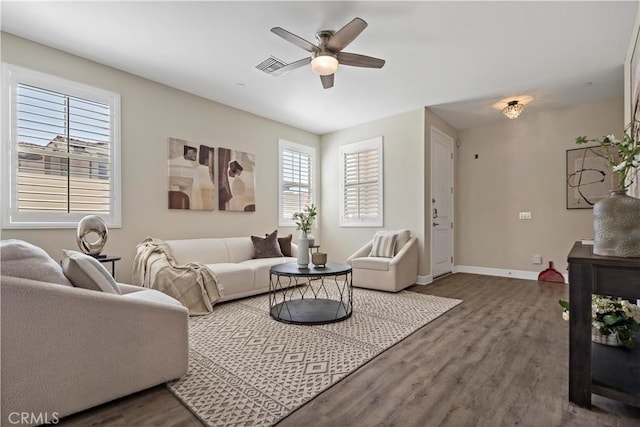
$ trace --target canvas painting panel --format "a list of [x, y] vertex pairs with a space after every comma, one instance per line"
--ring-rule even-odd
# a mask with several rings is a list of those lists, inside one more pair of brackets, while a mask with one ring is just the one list
[[567, 209], [585, 209], [592, 208], [595, 203], [600, 200], [608, 197], [611, 190], [614, 186], [614, 175], [607, 163], [606, 155], [600, 147], [588, 147], [576, 149], [567, 150], [566, 155], [567, 160], [566, 195], [567, 196], [566, 205]]
[[168, 197], [169, 209], [204, 210], [215, 210], [215, 175], [214, 148], [184, 140], [175, 138], [168, 138], [168, 164], [169, 168]]
[[219, 210], [232, 211], [255, 211], [255, 156], [249, 153], [222, 148], [218, 148], [218, 183], [219, 187], [218, 196], [218, 206]]
[[[629, 95], [631, 103], [630, 108], [631, 114], [630, 121], [640, 121], [640, 29], [638, 29], [638, 33], [635, 34], [635, 40], [630, 63], [630, 93]], [[633, 185], [629, 189], [629, 195], [640, 198], [640, 183], [637, 181], [640, 180], [640, 173], [636, 169], [636, 174]], [[637, 142], [640, 138], [640, 126], [636, 130], [636, 135], [632, 135]]]

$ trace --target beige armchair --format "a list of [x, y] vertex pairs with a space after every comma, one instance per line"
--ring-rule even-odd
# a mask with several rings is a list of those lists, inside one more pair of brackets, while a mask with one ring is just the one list
[[397, 234], [393, 257], [389, 258], [385, 257], [371, 256], [374, 239], [357, 251], [346, 260], [352, 267], [353, 286], [378, 290], [397, 292], [415, 283], [418, 270], [418, 242], [416, 237], [410, 237], [410, 230], [401, 230], [394, 233]]

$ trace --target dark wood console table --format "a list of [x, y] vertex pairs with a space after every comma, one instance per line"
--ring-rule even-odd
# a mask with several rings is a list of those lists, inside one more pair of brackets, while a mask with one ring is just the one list
[[636, 336], [635, 347], [631, 350], [591, 343], [591, 294], [598, 294], [633, 299], [640, 299], [640, 258], [605, 257], [593, 254], [593, 247], [576, 242], [568, 255], [570, 291], [569, 378], [569, 401], [579, 406], [590, 408], [592, 393], [612, 398], [631, 405], [640, 407], [640, 340]]

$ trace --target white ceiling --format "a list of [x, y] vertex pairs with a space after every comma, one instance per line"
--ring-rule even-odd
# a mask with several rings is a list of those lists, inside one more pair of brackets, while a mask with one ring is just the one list
[[[17, 2], [2, 0], [1, 30], [50, 46], [268, 118], [313, 132], [322, 134], [427, 105], [456, 128], [463, 129], [504, 118], [494, 104], [519, 96], [533, 97], [523, 115], [623, 94], [623, 65], [636, 13], [637, 1], [615, 2], [292, 2]], [[270, 28], [278, 25], [312, 42], [320, 29], [337, 30], [358, 15], [370, 25], [345, 51], [386, 59], [383, 70], [342, 67], [336, 72], [334, 89], [323, 90], [319, 78], [306, 67], [273, 78], [254, 67], [272, 55], [288, 63], [303, 58], [307, 53], [270, 32]]]

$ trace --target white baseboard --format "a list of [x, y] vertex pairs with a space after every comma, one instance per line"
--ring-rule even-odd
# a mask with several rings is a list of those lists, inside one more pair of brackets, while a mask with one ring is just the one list
[[[467, 273], [504, 277], [509, 277], [521, 279], [538, 281], [537, 280], [539, 273], [535, 271], [503, 269], [493, 268], [459, 265], [454, 267], [454, 272]], [[568, 274], [563, 274], [566, 283], [568, 283]]]
[[[537, 280], [539, 272], [535, 271], [502, 269], [494, 268], [459, 265], [455, 265], [452, 270], [452, 273], [467, 273], [503, 277], [509, 277], [513, 278], [538, 281]], [[418, 285], [427, 285], [433, 283], [433, 278], [431, 275], [423, 276], [418, 275], [415, 283]], [[568, 273], [563, 274], [566, 283], [568, 283]]]
[[427, 285], [431, 283], [432, 283], [433, 280], [431, 275], [423, 276], [418, 275], [415, 283], [418, 285]]

